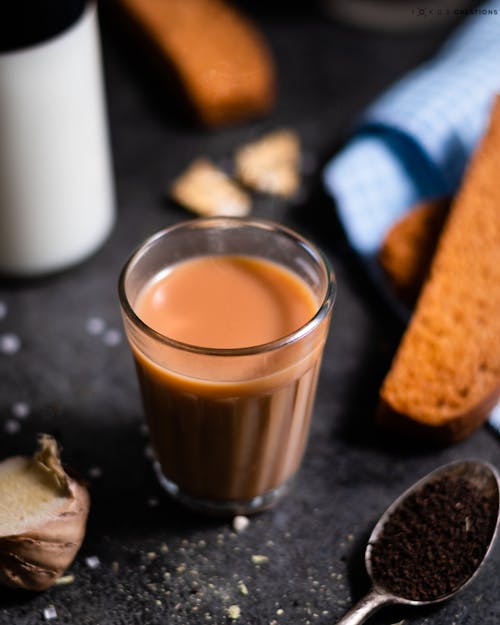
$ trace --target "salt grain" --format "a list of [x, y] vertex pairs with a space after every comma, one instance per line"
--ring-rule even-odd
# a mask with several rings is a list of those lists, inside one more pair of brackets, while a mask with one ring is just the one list
[[246, 516], [238, 515], [233, 518], [232, 526], [233, 524], [233, 529], [238, 533], [243, 532], [248, 526], [250, 522], [248, 518]]
[[87, 320], [86, 325], [86, 329], [87, 333], [93, 336], [100, 335], [104, 330], [106, 326], [105, 322], [102, 318], [96, 317], [92, 317]]
[[57, 619], [57, 612], [54, 606], [50, 605], [44, 609], [43, 612], [44, 619], [47, 621]]
[[24, 419], [30, 415], [31, 409], [29, 405], [26, 402], [20, 401], [12, 404], [11, 409], [13, 416], [19, 419]]
[[91, 467], [88, 472], [89, 477], [96, 479], [100, 478], [102, 475], [102, 470], [100, 467], [96, 466], [95, 467]]
[[95, 569], [99, 568], [100, 564], [100, 559], [96, 556], [90, 556], [85, 559], [86, 566], [91, 569]]
[[157, 498], [153, 497], [152, 497], [147, 500], [147, 502], [148, 506], [153, 508], [158, 506], [159, 505], [159, 501]]
[[8, 419], [5, 421], [4, 428], [6, 433], [11, 434], [13, 434], [18, 433], [21, 427], [19, 422], [13, 419]]
[[0, 335], [0, 353], [11, 355], [16, 353], [20, 350], [21, 346], [21, 340], [16, 334], [12, 333], [8, 333]]
[[121, 343], [122, 337], [121, 333], [119, 330], [111, 328], [105, 332], [102, 339], [105, 345], [109, 347], [113, 347], [118, 345]]

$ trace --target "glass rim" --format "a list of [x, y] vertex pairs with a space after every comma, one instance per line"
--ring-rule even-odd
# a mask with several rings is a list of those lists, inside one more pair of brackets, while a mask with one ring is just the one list
[[[321, 250], [308, 240], [290, 228], [271, 220], [257, 218], [225, 217], [201, 217], [182, 221], [161, 230], [150, 236], [137, 246], [128, 259], [120, 273], [118, 284], [119, 298], [122, 309], [132, 324], [151, 338], [170, 347], [183, 351], [210, 356], [236, 356], [255, 355], [276, 350], [293, 343], [310, 334], [326, 317], [333, 306], [336, 295], [336, 278], [330, 261]], [[218, 226], [221, 227], [250, 226], [270, 231], [276, 231], [297, 243], [309, 253], [323, 269], [327, 282], [325, 293], [314, 315], [297, 329], [279, 338], [268, 342], [250, 346], [234, 348], [221, 348], [200, 346], [177, 340], [155, 330], [143, 321], [135, 312], [127, 297], [125, 283], [131, 269], [147, 252], [158, 240], [179, 229], [194, 229]]]

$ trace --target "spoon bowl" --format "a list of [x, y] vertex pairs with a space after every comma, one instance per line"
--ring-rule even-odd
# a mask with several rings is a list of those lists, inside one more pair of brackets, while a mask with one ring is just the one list
[[[500, 516], [500, 478], [496, 469], [488, 463], [475, 460], [464, 460], [447, 464], [431, 472], [414, 484], [404, 492], [391, 504], [380, 518], [371, 533], [365, 553], [365, 565], [373, 585], [369, 593], [363, 598], [340, 620], [336, 625], [359, 625], [381, 607], [387, 605], [395, 604], [417, 606], [427, 606], [437, 604], [449, 599], [472, 582], [491, 551], [498, 532]], [[494, 527], [482, 558], [471, 575], [451, 591], [431, 600], [417, 600], [395, 594], [386, 588], [374, 575], [372, 555], [374, 546], [381, 535], [388, 520], [405, 501], [426, 486], [443, 478], [461, 478], [468, 481], [484, 496], [488, 499], [492, 509], [492, 516], [495, 520]]]

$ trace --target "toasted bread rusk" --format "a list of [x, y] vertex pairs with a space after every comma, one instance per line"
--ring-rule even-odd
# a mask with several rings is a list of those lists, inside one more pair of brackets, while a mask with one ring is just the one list
[[380, 392], [380, 403], [377, 416], [378, 423], [406, 432], [446, 442], [453, 442], [465, 438], [485, 420], [500, 395], [500, 188], [498, 177], [500, 166], [500, 97], [493, 108], [489, 127], [470, 163], [457, 197], [452, 205], [414, 312]]
[[184, 99], [192, 108], [201, 122], [209, 126], [218, 126], [244, 120], [267, 113], [273, 104], [275, 97], [275, 76], [273, 61], [263, 37], [252, 23], [235, 8], [222, 0], [119, 0], [119, 4], [150, 42], [158, 55], [163, 59], [165, 72], [172, 73]]
[[409, 307], [413, 308], [423, 283], [427, 275], [449, 207], [449, 200], [444, 199], [426, 201], [417, 205], [395, 224], [388, 232], [379, 251], [378, 260], [392, 288], [401, 301]]

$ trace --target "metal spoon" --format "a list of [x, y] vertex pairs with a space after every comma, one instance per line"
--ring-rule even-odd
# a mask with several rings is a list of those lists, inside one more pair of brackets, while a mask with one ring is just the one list
[[[430, 473], [408, 489], [392, 503], [379, 520], [371, 533], [365, 555], [365, 565], [372, 582], [372, 588], [336, 625], [359, 625], [380, 608], [385, 605], [398, 604], [402, 605], [421, 606], [433, 605], [449, 599], [466, 586], [474, 579], [492, 549], [498, 531], [500, 516], [500, 478], [496, 469], [490, 464], [472, 460], [466, 460], [451, 463], [443, 466]], [[459, 476], [465, 478], [471, 482], [491, 500], [496, 510], [496, 524], [488, 547], [481, 562], [479, 562], [474, 573], [452, 592], [433, 600], [427, 601], [418, 601], [395, 595], [387, 590], [373, 579], [371, 558], [372, 554], [372, 544], [375, 543], [389, 517], [406, 498], [432, 480], [447, 476]]]

